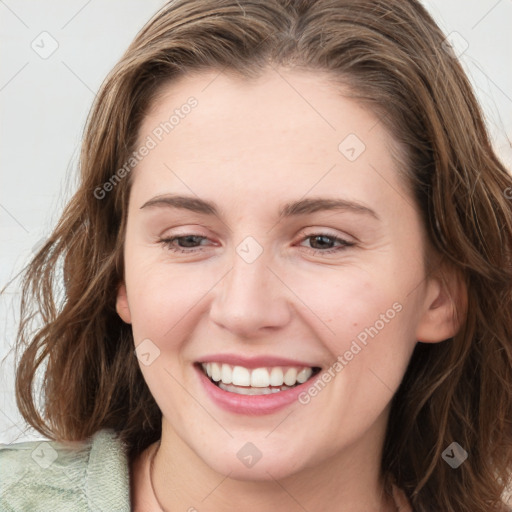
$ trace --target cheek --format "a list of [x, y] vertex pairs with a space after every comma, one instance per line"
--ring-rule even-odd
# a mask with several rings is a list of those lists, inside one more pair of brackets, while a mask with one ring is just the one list
[[379, 331], [390, 324], [398, 316], [396, 311], [400, 306], [403, 296], [399, 286], [395, 286], [383, 279], [381, 274], [373, 275], [367, 271], [352, 268], [350, 269], [335, 269], [328, 275], [313, 277], [302, 276], [293, 286], [294, 291], [302, 301], [309, 311], [308, 315], [319, 327], [320, 331], [325, 332], [325, 340], [337, 353], [345, 347], [347, 343], [358, 335], [376, 324]]
[[[187, 366], [183, 365], [184, 349], [188, 341], [198, 327], [198, 315], [202, 309], [202, 299], [213, 286], [215, 279], [200, 270], [186, 272], [178, 266], [156, 264], [148, 258], [139, 258], [139, 265], [133, 264], [126, 273], [126, 280], [132, 317], [132, 329], [140, 368], [151, 393], [162, 411], [173, 411], [173, 421], [186, 423], [187, 418], [181, 415], [191, 411], [190, 396], [183, 392], [182, 384], [190, 377], [186, 372]], [[144, 359], [144, 353], [149, 353], [149, 365]]]
[[193, 269], [186, 269], [179, 265], [168, 265], [164, 263], [154, 261], [154, 255], [150, 254], [145, 257], [142, 252], [140, 257], [127, 258], [126, 281], [131, 314], [133, 331], [136, 343], [142, 339], [149, 338], [161, 345], [165, 342], [167, 347], [173, 339], [180, 340], [179, 334], [186, 335], [186, 327], [191, 333], [193, 328], [189, 323], [201, 306], [201, 299], [205, 297], [219, 279], [205, 267], [197, 266]]
[[[395, 347], [405, 337], [409, 338], [412, 325], [406, 325], [411, 315], [403, 312], [397, 313], [395, 305], [400, 304], [406, 312], [413, 309], [407, 296], [417, 283], [421, 270], [411, 263], [410, 255], [397, 251], [372, 255], [371, 260], [359, 265], [351, 264], [332, 267], [310, 264], [303, 266], [277, 265], [278, 273], [292, 293], [279, 283], [273, 285], [282, 287], [280, 300], [289, 301], [296, 317], [291, 321], [301, 322], [312, 331], [312, 337], [320, 340], [334, 357], [348, 350], [353, 340], [358, 339], [363, 342], [378, 336], [379, 340], [387, 337]], [[161, 345], [170, 348], [184, 339], [198, 329], [198, 320], [207, 321], [207, 311], [222, 286], [222, 276], [226, 274], [226, 269], [213, 260], [201, 260], [194, 263], [170, 263], [154, 248], [141, 247], [129, 243], [125, 254], [127, 287], [134, 335], [136, 344], [148, 337]]]
[[[387, 399], [390, 389], [394, 390], [399, 386], [416, 342], [415, 335], [418, 306], [415, 294], [411, 292], [421, 269], [409, 264], [406, 272], [394, 271], [402, 266], [393, 258], [393, 263], [376, 265], [370, 270], [353, 267], [333, 270], [328, 277], [315, 279], [302, 277], [294, 283], [293, 289], [306, 304], [303, 315], [309, 325], [314, 327], [314, 333], [330, 353], [332, 374], [344, 374], [340, 379], [335, 379], [339, 389], [350, 388], [352, 399], [368, 405], [369, 411], [380, 404], [379, 400]], [[381, 397], [377, 392], [378, 388], [382, 393]], [[367, 399], [371, 394], [374, 399]]]

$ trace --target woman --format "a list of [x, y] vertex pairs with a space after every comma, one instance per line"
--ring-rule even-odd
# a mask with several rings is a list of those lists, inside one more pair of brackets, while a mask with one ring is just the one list
[[[22, 443], [0, 451], [2, 507], [7, 510], [255, 510], [472, 512], [504, 511], [511, 467], [512, 359], [511, 279], [512, 211], [508, 194], [512, 179], [492, 150], [478, 105], [461, 67], [446, 47], [444, 35], [416, 1], [183, 1], [170, 2], [143, 28], [103, 85], [90, 115], [81, 153], [81, 184], [50, 238], [26, 273], [16, 388], [19, 408], [26, 420], [53, 443]], [[37, 409], [31, 390], [36, 370], [46, 358], [44, 415]], [[29, 297], [34, 299], [44, 327], [31, 334]], [[62, 269], [64, 291], [55, 285]]]

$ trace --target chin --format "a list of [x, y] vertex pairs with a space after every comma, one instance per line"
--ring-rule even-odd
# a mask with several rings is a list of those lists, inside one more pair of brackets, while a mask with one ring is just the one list
[[[229, 478], [241, 481], [270, 481], [288, 477], [308, 466], [307, 461], [298, 459], [298, 454], [304, 451], [298, 446], [295, 451], [284, 453], [282, 449], [272, 443], [267, 443], [255, 441], [253, 445], [250, 441], [246, 442], [233, 442], [221, 449], [202, 454], [198, 453], [204, 463], [216, 472], [225, 475], [229, 474]], [[309, 465], [314, 466], [313, 461]]]

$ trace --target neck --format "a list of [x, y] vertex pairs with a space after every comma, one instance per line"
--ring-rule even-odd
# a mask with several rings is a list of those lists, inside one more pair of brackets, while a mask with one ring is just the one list
[[[163, 428], [161, 441], [149, 447], [146, 459], [146, 472], [153, 499], [147, 500], [156, 506], [150, 510], [160, 509], [164, 512], [173, 510], [198, 511], [206, 507], [211, 511], [235, 512], [241, 509], [250, 512], [270, 509], [276, 512], [304, 511], [347, 512], [395, 512], [396, 508], [392, 497], [386, 493], [378, 471], [380, 458], [380, 450], [373, 450], [364, 442], [322, 460], [320, 464], [304, 468], [290, 475], [276, 478], [268, 470], [265, 477], [255, 480], [244, 480], [232, 478], [230, 472], [221, 473], [214, 470], [195, 454], [167, 424], [167, 428]], [[369, 454], [376, 455], [373, 459]]]

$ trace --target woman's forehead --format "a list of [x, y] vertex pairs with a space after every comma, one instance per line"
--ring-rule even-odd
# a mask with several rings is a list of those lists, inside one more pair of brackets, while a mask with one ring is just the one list
[[[176, 181], [177, 175], [184, 176], [192, 184], [231, 186], [247, 192], [283, 187], [296, 189], [297, 195], [315, 187], [315, 191], [344, 187], [360, 194], [377, 180], [382, 182], [382, 173], [397, 186], [396, 165], [392, 152], [393, 140], [375, 114], [345, 96], [322, 78], [307, 73], [270, 70], [257, 81], [247, 81], [222, 74], [207, 73], [184, 78], [168, 85], [165, 93], [161, 94], [144, 120], [139, 131], [138, 146], [151, 139], [153, 148], [138, 164], [135, 170], [135, 182], [141, 180], [146, 184]], [[195, 108], [187, 107], [193, 97]]]

